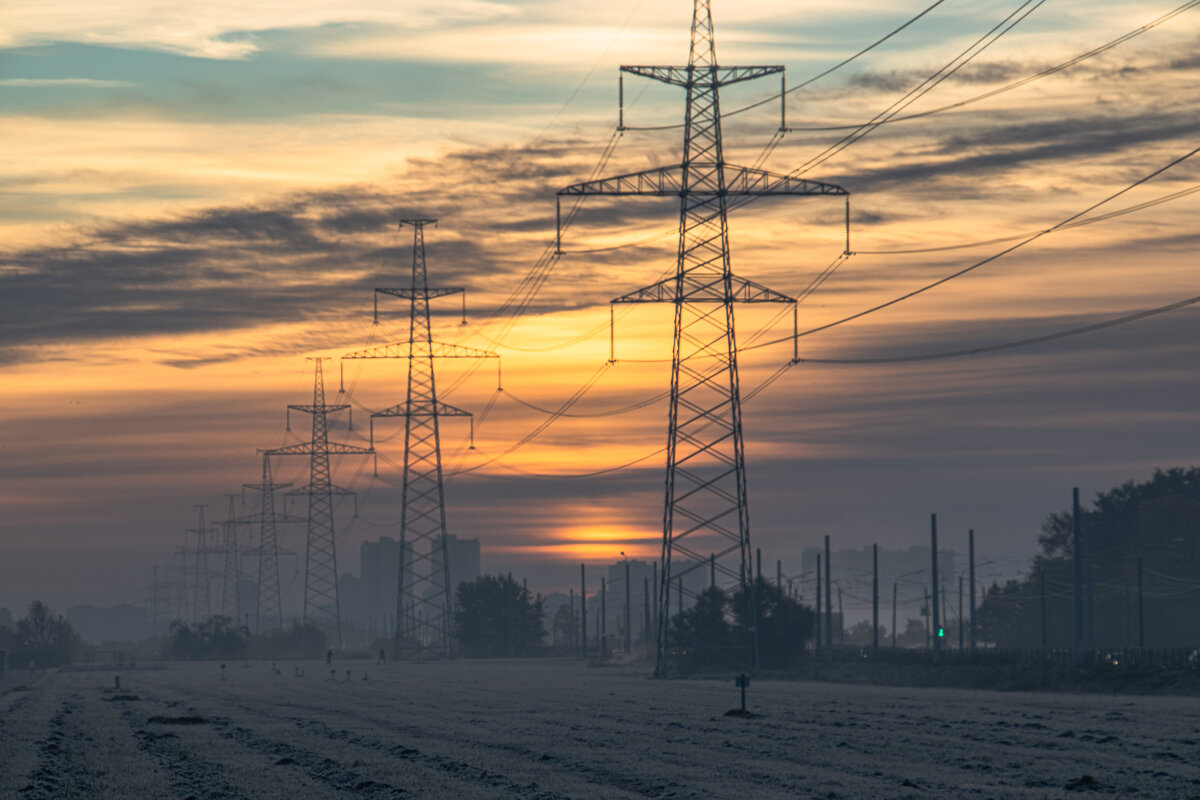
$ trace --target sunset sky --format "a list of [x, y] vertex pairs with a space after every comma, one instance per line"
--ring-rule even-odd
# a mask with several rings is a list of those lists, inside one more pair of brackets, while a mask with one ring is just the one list
[[[403, 337], [407, 305], [381, 298], [381, 325], [372, 325], [372, 288], [407, 285], [412, 232], [395, 230], [398, 218], [438, 217], [426, 234], [431, 284], [467, 287], [468, 325], [459, 326], [457, 297], [436, 302], [435, 338], [501, 353], [504, 391], [498, 393], [495, 363], [438, 362], [440, 399], [476, 412], [475, 451], [466, 451], [466, 422], [442, 422], [450, 533], [482, 539], [485, 571], [510, 571], [544, 592], [575, 585], [577, 565], [659, 553], [666, 400], [670, 366], [670, 307], [617, 306], [614, 365], [609, 359], [608, 299], [653, 282], [674, 266], [678, 201], [641, 198], [589, 199], [564, 235], [564, 251], [521, 317], [494, 316], [554, 241], [555, 190], [589, 178], [678, 162], [681, 130], [627, 130], [601, 166], [616, 127], [618, 65], [686, 63], [690, 1], [587, 4], [562, 0], [366, 0], [180, 4], [158, 0], [0, 2], [0, 405], [6, 418], [1, 439], [0, 606], [144, 603], [153, 565], [167, 563], [202, 502], [220, 520], [230, 493], [259, 478], [258, 449], [301, 440], [307, 418], [284, 430], [286, 404], [311, 402], [311, 355], [327, 356], [328, 395], [338, 392], [339, 355]], [[969, 357], [877, 364], [840, 363], [979, 348], [1073, 329], [1196, 296], [1200, 155], [1092, 211], [1087, 219], [1153, 202], [1143, 210], [1052, 233], [925, 294], [799, 340], [802, 359], [745, 403], [752, 543], [797, 572], [800, 552], [830, 534], [836, 548], [925, 544], [929, 513], [938, 512], [943, 545], [965, 554], [969, 527], [991, 575], [1015, 575], [1034, 553], [1041, 520], [1069, 505], [1072, 485], [1085, 497], [1163, 467], [1195, 465], [1200, 446], [1198, 310], [1193, 306], [1076, 337]], [[948, 111], [884, 125], [804, 174], [852, 191], [852, 256], [799, 306], [800, 330], [816, 328], [910, 292], [1076, 215], [1199, 146], [1200, 8], [1193, 8], [1072, 67]], [[887, 109], [1016, 10], [1028, 17], [902, 113], [941, 109], [1041, 73], [1157, 20], [1184, 0], [1047, 0], [1037, 3], [946, 0], [885, 44], [786, 97], [789, 132], [777, 143], [778, 100], [726, 119], [727, 160], [764, 166], [779, 173], [800, 168], [852, 130]], [[896, 29], [933, 2], [713, 0], [722, 64], [784, 64], [794, 88]], [[784, 198], [760, 201], [731, 214], [734, 270], [784, 293], [801, 293], [844, 248], [840, 200]], [[397, 533], [402, 421], [376, 422], [380, 477], [351, 457], [338, 461], [336, 481], [359, 491], [360, 518], [338, 517], [340, 570], [357, 572], [360, 542]], [[772, 343], [742, 353], [742, 393], [749, 394], [791, 359], [791, 315], [773, 306], [741, 306], [737, 318], [740, 342]], [[355, 402], [354, 431], [339, 421], [334, 437], [364, 444], [368, 412], [404, 401], [404, 361], [345, 361], [345, 386]], [[637, 128], [681, 122], [683, 91], [627, 77], [625, 123]], [[772, 97], [780, 84], [766, 79], [722, 91], [727, 112]], [[569, 396], [595, 379], [571, 413], [514, 449]], [[282, 545], [303, 552], [302, 528], [283, 531]], [[303, 480], [301, 463], [279, 464], [278, 479]]]

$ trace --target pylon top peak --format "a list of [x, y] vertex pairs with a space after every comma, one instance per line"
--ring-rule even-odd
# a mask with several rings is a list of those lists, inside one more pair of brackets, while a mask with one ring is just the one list
[[414, 227], [422, 227], [427, 224], [433, 224], [435, 227], [438, 221], [436, 218], [414, 218], [412, 219], [403, 219], [399, 220], [398, 228], [401, 229], [406, 225]]

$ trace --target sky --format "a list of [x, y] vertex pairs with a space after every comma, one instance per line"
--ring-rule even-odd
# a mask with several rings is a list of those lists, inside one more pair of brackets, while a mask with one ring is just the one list
[[[400, 218], [438, 218], [426, 234], [431, 284], [467, 287], [467, 325], [454, 298], [436, 303], [435, 338], [500, 353], [503, 391], [494, 364], [438, 363], [440, 399], [476, 412], [473, 451], [463, 421], [442, 422], [449, 532], [482, 541], [484, 570], [519, 574], [544, 592], [574, 586], [578, 564], [657, 557], [661, 540], [663, 461], [671, 336], [669, 307], [617, 306], [611, 364], [608, 300], [656, 280], [674, 265], [678, 207], [669, 199], [588, 199], [563, 235], [564, 257], [535, 273], [555, 235], [555, 191], [585, 178], [678, 163], [684, 99], [678, 89], [625, 79], [625, 133], [616, 133], [618, 66], [686, 63], [691, 3], [438, 0], [179, 4], [124, 0], [97, 9], [72, 1], [4, 3], [0, 42], [0, 308], [0, 498], [0, 606], [145, 603], [154, 566], [168, 563], [204, 503], [210, 520], [227, 516], [227, 495], [259, 479], [259, 449], [304, 440], [304, 418], [285, 429], [285, 405], [311, 402], [313, 356], [326, 356], [329, 395], [345, 388], [355, 420], [335, 423], [333, 437], [363, 445], [369, 412], [404, 401], [403, 361], [338, 362], [345, 353], [402, 337], [407, 307], [385, 298], [373, 323], [373, 287], [407, 285], [412, 241]], [[889, 361], [1048, 336], [1194, 297], [1200, 158], [1183, 161], [1078, 218], [1130, 212], [1051, 232], [929, 291], [797, 341], [802, 362], [792, 366], [791, 315], [744, 305], [736, 311], [741, 361], [752, 543], [792, 574], [805, 547], [906, 547], [927, 542], [929, 514], [938, 513], [942, 545], [963, 554], [972, 527], [986, 578], [1016, 576], [1036, 550], [1040, 524], [1080, 487], [1084, 498], [1162, 467], [1194, 465], [1200, 439], [1195, 306], [1068, 338], [955, 358]], [[993, 3], [947, 0], [861, 58], [801, 86], [907, 22], [929, 2], [713, 2], [720, 63], [787, 65], [787, 134], [782, 134], [774, 79], [725, 88], [723, 109], [766, 103], [724, 119], [726, 159], [838, 184], [851, 191], [851, 256], [799, 304], [799, 329], [817, 329], [951, 275], [1080, 214], [1195, 149], [1200, 10], [1189, 9], [1070, 67], [1008, 88], [1150, 24], [1181, 3], [1104, 0]], [[754, 202], [730, 215], [734, 271], [787, 294], [804, 292], [844, 250], [843, 206], [823, 197]], [[385, 419], [376, 424], [379, 464], [337, 458], [335, 480], [358, 491], [359, 517], [344, 502], [337, 517], [339, 570], [357, 573], [360, 542], [397, 533], [402, 428]], [[966, 65], [916, 98], [903, 115], [826, 158], [826, 149], [903, 98], [1012, 13], [1028, 14]], [[544, 281], [517, 318], [493, 313], [533, 276]], [[588, 393], [547, 428], [547, 414], [593, 380]], [[302, 464], [280, 461], [276, 478], [303, 482]], [[281, 545], [302, 553], [302, 529], [283, 531]]]

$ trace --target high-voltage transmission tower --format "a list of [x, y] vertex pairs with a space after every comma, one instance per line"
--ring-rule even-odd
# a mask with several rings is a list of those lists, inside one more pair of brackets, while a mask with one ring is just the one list
[[236, 494], [227, 495], [229, 501], [228, 516], [221, 524], [223, 534], [222, 539], [223, 561], [221, 615], [232, 619], [236, 625], [242, 623], [238, 599], [238, 586], [240, 579], [240, 555], [237, 534], [237, 526], [245, 523], [236, 516], [235, 502]]
[[[848, 195], [841, 187], [724, 162], [719, 95], [720, 87], [783, 72], [784, 66], [718, 66], [709, 0], [695, 0], [687, 66], [621, 66], [620, 71], [684, 88], [686, 97], [682, 163], [583, 183], [558, 191], [559, 197], [642, 195], [680, 198], [679, 237], [675, 275], [611, 301], [615, 303], [674, 303], [674, 328], [663, 524], [662, 575], [657, 601], [660, 609], [655, 675], [664, 677], [670, 672], [672, 648], [689, 644], [675, 641], [671, 633], [671, 595], [693, 598], [711, 581], [727, 592], [742, 591], [751, 621], [757, 618], [752, 583], [750, 533], [734, 317], [734, 302], [795, 304], [795, 299], [731, 273], [727, 215], [730, 197]], [[756, 670], [758, 657], [757, 630], [749, 643], [725, 652], [733, 664]]]
[[186, 532], [196, 534], [196, 545], [193, 553], [194, 559], [188, 580], [193, 590], [190, 619], [192, 623], [205, 622], [211, 617], [210, 586], [208, 563], [209, 549], [207, 545], [207, 527], [205, 519], [205, 504], [196, 505], [198, 517], [197, 527]]
[[260, 524], [260, 538], [258, 550], [258, 590], [255, 629], [257, 633], [282, 630], [282, 615], [279, 564], [280, 551], [277, 539], [277, 524], [306, 522], [306, 518], [277, 513], [275, 506], [275, 491], [291, 488], [292, 483], [277, 483], [273, 481], [270, 457], [266, 451], [261, 451], [263, 460], [261, 483], [244, 483], [244, 488], [260, 491], [260, 511], [244, 519], [248, 522]]
[[288, 409], [310, 414], [312, 418], [311, 441], [265, 451], [264, 456], [309, 455], [309, 484], [289, 492], [290, 496], [308, 496], [305, 588], [304, 592], [303, 623], [313, 622], [327, 634], [333, 635], [339, 649], [341, 645], [340, 607], [338, 593], [333, 496], [353, 493], [332, 484], [330, 474], [330, 455], [374, 455], [373, 448], [328, 441], [328, 415], [350, 408], [349, 404], [325, 404], [322, 358], [313, 358], [315, 369], [312, 405], [289, 405]]
[[348, 354], [342, 358], [400, 358], [408, 360], [407, 394], [404, 402], [372, 414], [372, 432], [375, 417], [405, 417], [405, 426], [398, 594], [394, 638], [395, 658], [426, 654], [443, 657], [453, 656], [452, 616], [453, 596], [447, 538], [439, 423], [440, 417], [470, 417], [472, 413], [438, 401], [434, 373], [434, 358], [498, 358], [497, 353], [433, 341], [430, 324], [430, 300], [464, 292], [463, 287], [431, 288], [427, 281], [424, 226], [437, 221], [432, 219], [401, 220], [400, 226], [411, 225], [414, 235], [411, 281], [407, 288], [376, 288], [376, 321], [378, 293], [410, 300], [409, 340]]

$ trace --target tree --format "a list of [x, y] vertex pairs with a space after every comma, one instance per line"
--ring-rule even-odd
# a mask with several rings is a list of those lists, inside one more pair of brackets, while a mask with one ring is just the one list
[[472, 657], [508, 657], [532, 655], [540, 648], [546, 633], [543, 623], [543, 602], [530, 597], [529, 593], [509, 575], [484, 575], [473, 581], [460, 583], [457, 589], [454, 616], [455, 635], [465, 655]]
[[749, 600], [744, 590], [736, 590], [731, 598], [719, 588], [712, 586], [700, 593], [695, 604], [672, 618], [670, 631], [675, 660], [681, 670], [688, 672], [710, 667], [743, 666], [752, 663], [754, 642], [751, 626], [757, 627], [759, 665], [768, 669], [780, 669], [794, 666], [803, 658], [805, 642], [813, 635], [814, 611], [789, 597], [775, 585], [760, 577], [753, 586], [756, 614], [752, 624]]
[[[795, 666], [803, 656], [806, 641], [813, 636], [815, 614], [812, 609], [787, 596], [781, 588], [760, 576], [754, 584], [758, 634], [760, 666], [767, 669], [777, 669]], [[742, 591], [737, 591], [733, 602], [737, 624], [743, 635], [749, 637], [749, 606]]]
[[193, 660], [227, 658], [244, 654], [248, 632], [243, 628], [237, 628], [230, 617], [215, 616], [204, 622], [188, 626], [178, 619], [171, 624], [169, 631], [168, 657], [184, 660]]
[[27, 616], [16, 624], [16, 639], [17, 651], [14, 655], [18, 663], [27, 659], [35, 661], [39, 665], [52, 666], [68, 663], [81, 645], [81, 639], [68, 622], [60, 617], [55, 618], [41, 601], [34, 601], [30, 604]]
[[728, 620], [728, 599], [723, 591], [716, 587], [710, 587], [699, 594], [695, 604], [672, 618], [669, 630], [671, 646], [681, 669], [688, 671], [722, 663], [731, 651], [746, 643], [738, 643], [735, 632]]
[[[1149, 646], [1192, 646], [1200, 637], [1200, 618], [1194, 612], [1200, 591], [1195, 585], [1195, 575], [1200, 573], [1200, 468], [1157, 470], [1147, 482], [1132, 481], [1097, 495], [1092, 505], [1081, 509], [1085, 582], [1091, 576], [1094, 600], [1092, 640], [1101, 647], [1138, 645], [1138, 613], [1137, 578], [1139, 561], [1143, 569], [1145, 642]], [[1041, 647], [1044, 609], [1046, 644], [1052, 648], [1072, 647], [1075, 642], [1074, 577], [1074, 520], [1070, 509], [1048, 515], [1039, 537], [1042, 552], [1034, 559], [1025, 578], [991, 589], [978, 610], [980, 638], [1001, 647]]]

